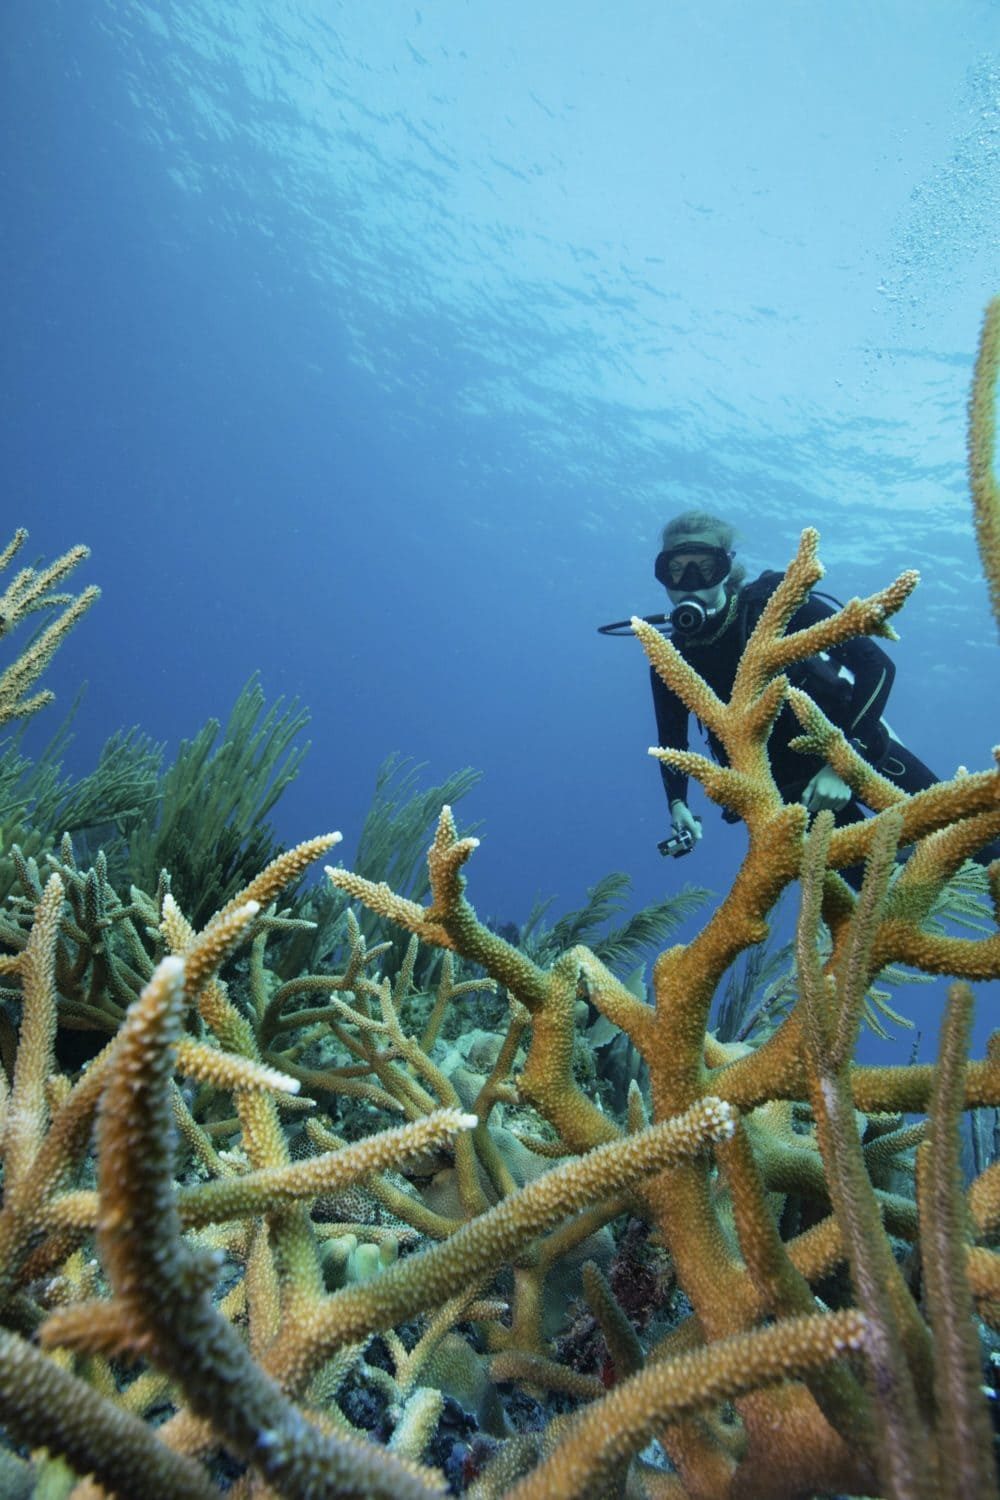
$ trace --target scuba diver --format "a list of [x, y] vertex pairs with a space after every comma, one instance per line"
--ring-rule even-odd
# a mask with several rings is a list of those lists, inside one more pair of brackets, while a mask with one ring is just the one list
[[[735, 530], [727, 522], [704, 512], [688, 511], [666, 524], [654, 571], [673, 605], [669, 616], [650, 616], [650, 623], [667, 625], [672, 643], [722, 700], [729, 699], [741, 654], [765, 604], [784, 575], [768, 570], [750, 583], [734, 555]], [[941, 779], [894, 735], [882, 717], [896, 671], [890, 657], [869, 637], [858, 637], [786, 669], [793, 686], [802, 687], [870, 764], [906, 793], [918, 792]], [[793, 751], [789, 742], [802, 732], [789, 705], [782, 706], [767, 744], [772, 773], [785, 803], [802, 802], [811, 814], [829, 808], [838, 827], [866, 816], [847, 785], [822, 758]], [[687, 802], [687, 776], [663, 762], [659, 763], [673, 826], [673, 835], [659, 844], [660, 852], [675, 857], [688, 853], [703, 836], [702, 824]], [[687, 750], [689, 709], [650, 669], [659, 746]], [[834, 613], [835, 602], [813, 592], [788, 623], [789, 634]], [[995, 841], [975, 857], [983, 865], [1000, 856], [1000, 841]], [[711, 754], [725, 765], [725, 750], [711, 731], [706, 731]], [[841, 872], [854, 887], [861, 886], [862, 865]], [[627, 621], [599, 628], [605, 634], [623, 634]], [[737, 814], [723, 810], [725, 821], [738, 821]]]

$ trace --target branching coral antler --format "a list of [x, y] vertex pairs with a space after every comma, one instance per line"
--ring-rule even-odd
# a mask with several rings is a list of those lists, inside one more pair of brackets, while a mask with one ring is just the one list
[[[802, 534], [796, 555], [765, 605], [740, 661], [729, 703], [722, 703], [662, 633], [638, 617], [631, 622], [653, 667], [663, 681], [727, 748], [728, 766], [722, 768], [706, 758], [687, 752], [654, 747], [649, 753], [698, 779], [712, 799], [735, 810], [746, 821], [752, 841], [780, 805], [780, 796], [772, 778], [766, 752], [767, 733], [786, 699], [797, 702], [814, 739], [801, 747], [825, 751], [835, 743], [835, 730], [803, 694], [795, 695], [782, 673], [785, 667], [860, 635], [895, 636], [887, 620], [901, 608], [919, 579], [915, 571], [904, 572], [893, 584], [863, 600], [853, 599], [835, 613], [799, 631], [786, 635], [786, 627], [824, 571], [817, 558], [818, 532], [808, 527]], [[856, 780], [862, 768], [849, 761]]]
[[354, 1342], [365, 1330], [387, 1328], [413, 1315], [419, 1308], [439, 1305], [458, 1287], [474, 1284], [484, 1274], [506, 1264], [528, 1241], [595, 1201], [610, 1184], [623, 1188], [662, 1168], [664, 1164], [697, 1155], [713, 1142], [730, 1138], [736, 1119], [731, 1107], [708, 1096], [691, 1111], [633, 1136], [609, 1142], [552, 1170], [457, 1230], [448, 1240], [384, 1271], [376, 1288], [347, 1288], [335, 1294], [322, 1309], [312, 1311], [307, 1323], [284, 1330], [269, 1353], [269, 1366], [280, 1372], [283, 1383], [298, 1389], [322, 1358], [340, 1346]]
[[995, 442], [997, 385], [1000, 366], [1000, 297], [995, 297], [987, 307], [982, 328], [969, 406], [968, 443], [968, 470], [977, 540], [994, 616], [1000, 629], [1000, 491], [995, 470]]
[[[63, 612], [33, 639], [21, 654], [0, 676], [0, 725], [31, 715], [51, 701], [54, 695], [47, 690], [26, 696], [51, 659], [63, 639], [101, 594], [97, 586], [89, 586], [78, 596], [51, 591], [91, 554], [88, 547], [77, 546], [70, 549], [42, 571], [27, 566], [17, 573], [0, 596], [0, 638], [9, 635], [26, 616], [40, 610], [64, 606]], [[28, 532], [21, 527], [0, 554], [0, 572], [8, 567], [28, 538]]]
[[579, 981], [585, 973], [597, 1006], [628, 1033], [640, 1032], [652, 1021], [647, 1009], [585, 948], [573, 948], [548, 970], [540, 969], [528, 956], [480, 923], [464, 892], [463, 866], [480, 841], [458, 838], [450, 807], [443, 807], [428, 858], [433, 902], [426, 908], [396, 895], [386, 886], [367, 881], [347, 871], [326, 867], [331, 881], [380, 915], [399, 923], [423, 940], [456, 951], [465, 959], [481, 965], [496, 982], [509, 990], [533, 1018], [532, 1038], [520, 1085], [523, 1096], [536, 1102], [553, 1122], [568, 1149], [585, 1150], [619, 1135], [617, 1128], [576, 1083], [572, 1070], [572, 1017]]
[[[292, 1500], [317, 1494], [324, 1486], [346, 1496], [424, 1497], [433, 1492], [407, 1465], [313, 1426], [254, 1361], [242, 1339], [216, 1310], [210, 1297], [218, 1263], [188, 1246], [182, 1236], [173, 1180], [173, 1137], [170, 1054], [179, 1039], [185, 1007], [185, 962], [172, 956], [161, 963], [124, 1027], [116, 1070], [101, 1104], [99, 1243], [116, 1299], [99, 1309], [76, 1308], [52, 1315], [43, 1332], [47, 1345], [74, 1343], [93, 1349], [96, 1339], [146, 1353], [182, 1387], [194, 1413], [209, 1420], [235, 1450]], [[234, 939], [260, 909], [252, 902], [229, 913], [227, 922]]]

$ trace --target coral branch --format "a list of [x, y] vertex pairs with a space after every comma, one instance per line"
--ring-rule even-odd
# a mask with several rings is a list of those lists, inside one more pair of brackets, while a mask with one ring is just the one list
[[621, 1461], [640, 1449], [665, 1425], [746, 1392], [813, 1371], [865, 1347], [866, 1323], [861, 1314], [855, 1310], [783, 1320], [779, 1325], [721, 1341], [708, 1348], [645, 1368], [578, 1417], [552, 1456], [508, 1492], [508, 1500], [547, 1500], [551, 1495], [586, 1497], [603, 1494], [602, 1485]]
[[[163, 960], [125, 1024], [116, 1070], [101, 1105], [99, 1243], [131, 1349], [148, 1354], [183, 1390], [194, 1414], [208, 1419], [234, 1450], [291, 1500], [305, 1500], [323, 1487], [362, 1500], [369, 1496], [423, 1498], [434, 1491], [396, 1458], [315, 1428], [256, 1365], [239, 1336], [214, 1308], [210, 1294], [217, 1263], [189, 1247], [183, 1240], [173, 1187], [173, 1126], [169, 1084], [185, 1003], [184, 962], [174, 957]], [[46, 1345], [58, 1344], [68, 1330], [84, 1335], [80, 1322], [54, 1314], [43, 1331]]]
[[982, 328], [969, 405], [968, 446], [968, 471], [978, 546], [995, 620], [1000, 629], [1000, 492], [995, 471], [995, 442], [997, 382], [1000, 363], [1000, 297], [995, 297], [987, 307]]

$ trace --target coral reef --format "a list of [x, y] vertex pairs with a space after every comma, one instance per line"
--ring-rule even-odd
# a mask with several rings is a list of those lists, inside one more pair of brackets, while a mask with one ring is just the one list
[[[1000, 833], [1000, 765], [906, 797], [876, 775], [783, 673], [788, 664], [856, 634], [884, 635], [917, 581], [912, 573], [797, 634], [787, 624], [822, 572], [809, 530], [749, 640], [729, 703], [720, 702], [657, 631], [633, 622], [653, 666], [724, 743], [729, 765], [659, 749], [746, 822], [749, 849], [732, 886], [690, 942], [669, 947], [655, 963], [652, 1003], [608, 962], [582, 943], [573, 922], [533, 953], [479, 919], [466, 894], [466, 866], [478, 845], [443, 807], [428, 856], [426, 890], [401, 890], [367, 872], [329, 866], [335, 918], [312, 929], [313, 898], [288, 897], [309, 866], [337, 845], [333, 833], [276, 855], [211, 917], [195, 921], [167, 885], [117, 892], [100, 853], [85, 870], [68, 838], [45, 861], [14, 855], [19, 891], [0, 929], [3, 1189], [0, 1217], [0, 1418], [11, 1446], [3, 1479], [12, 1493], [266, 1497], [609, 1496], [784, 1500], [833, 1492], [905, 1500], [998, 1495], [992, 1429], [982, 1389], [983, 1332], [1000, 1327], [1000, 1164], [979, 1144], [971, 1183], [960, 1172], [963, 1116], [1000, 1103], [1000, 1044], [967, 1059], [973, 981], [1000, 978], [1000, 867], [988, 871], [991, 923], [958, 937], [936, 920], [941, 898], [967, 859]], [[952, 978], [936, 1064], [872, 1068], [853, 1061], [871, 985], [894, 964]], [[765, 942], [777, 901], [796, 887], [795, 983], [759, 1040], [722, 1041], [708, 1028], [711, 1007], [736, 962]], [[841, 829], [781, 801], [766, 760], [767, 731], [785, 700], [800, 718], [803, 746], [822, 752], [873, 812], [865, 823]], [[595, 1024], [628, 1037], [648, 1086], [629, 1085], [621, 1112], [603, 1106], [580, 1052]], [[971, 409], [979, 505], [993, 483], [992, 417], [1000, 320], [990, 311]], [[104, 1035], [103, 1050], [81, 1070], [58, 1061], [59, 1030], [75, 1022]], [[497, 1035], [466, 1021], [484, 991], [505, 1016]], [[1000, 574], [989, 515], [980, 533], [990, 579]], [[857, 895], [837, 872], [864, 860], [865, 882]]]

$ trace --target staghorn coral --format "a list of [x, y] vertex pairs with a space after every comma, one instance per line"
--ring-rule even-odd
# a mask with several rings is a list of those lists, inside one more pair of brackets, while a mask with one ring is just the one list
[[[233, 1496], [434, 1495], [448, 1484], [485, 1496], [799, 1497], [840, 1491], [906, 1500], [997, 1494], [989, 1427], [979, 1386], [977, 1321], [998, 1322], [1000, 1178], [987, 1162], [966, 1189], [957, 1168], [964, 1111], [1000, 1105], [1000, 1045], [967, 1061], [968, 986], [952, 988], [937, 1065], [864, 1069], [852, 1059], [871, 983], [895, 962], [965, 978], [1000, 978], [1000, 871], [990, 871], [991, 919], [954, 938], [935, 922], [941, 898], [968, 855], [1000, 833], [1000, 768], [962, 777], [910, 799], [886, 793], [782, 674], [787, 663], [853, 633], [883, 634], [915, 583], [911, 574], [803, 633], [787, 625], [821, 570], [809, 531], [747, 646], [730, 703], [719, 702], [657, 633], [635, 624], [652, 664], [720, 736], [729, 766], [666, 752], [746, 820], [750, 846], [732, 887], [692, 941], [660, 954], [650, 1006], [580, 942], [539, 962], [480, 921], [465, 892], [465, 866], [477, 846], [443, 809], [429, 855], [427, 893], [331, 868], [331, 883], [372, 915], [348, 916], [321, 972], [289, 972], [289, 950], [302, 951], [302, 925], [276, 903], [337, 837], [314, 839], [278, 857], [203, 924], [166, 889], [120, 897], [102, 866], [80, 872], [67, 845], [43, 867], [23, 861], [21, 901], [4, 920], [2, 969], [21, 1013], [0, 1078], [5, 1172], [0, 1228], [0, 1422], [32, 1450], [40, 1483], [61, 1458], [78, 1477], [74, 1499], [158, 1493]], [[734, 963], [764, 942], [777, 900], [798, 886], [795, 986], [761, 1044], [723, 1045], [707, 1030], [712, 1002]], [[863, 826], [841, 830], [781, 802], [766, 763], [767, 729], [786, 697], [875, 813]], [[627, 1297], [588, 1252], [616, 1219], [647, 1229], [691, 1306], [679, 1322], [629, 1321]], [[599, 1108], [573, 1064], [582, 1010], [626, 1034], [648, 1068], [648, 1097], [633, 1085], [621, 1120]], [[610, 1353], [599, 1380], [559, 1363], [544, 1330], [560, 1266], [583, 1250], [585, 1291]], [[441, 1032], [485, 983], [508, 1002], [507, 1024], [480, 1074], [449, 1072]], [[494, 1439], [446, 1455], [446, 1379], [497, 1382], [501, 1413]], [[61, 1012], [89, 1015], [110, 1040], [83, 1071], [63, 1070], [54, 1048]], [[514, 1386], [550, 1391], [560, 1413], [533, 1434], [506, 1430], [501, 1410]], [[348, 1259], [368, 1230], [365, 1276], [329, 1290], [329, 1261]], [[889, 1187], [915, 1147], [917, 1198]], [[806, 1228], [782, 1222], [787, 1194], [811, 1207]], [[992, 475], [992, 433], [979, 428], [969, 440]], [[858, 895], [836, 873], [862, 857], [867, 871]], [[654, 1436], [670, 1457], [670, 1473], [641, 1454]], [[374, 940], [388, 921], [410, 936], [405, 947]], [[444, 953], [432, 1001], [425, 949]], [[328, 1206], [347, 1193], [355, 1220], [331, 1220]], [[903, 1111], [927, 1116], [926, 1132], [900, 1122]], [[898, 845], [917, 847], [893, 879]]]
[[[0, 596], [0, 637], [7, 637], [26, 616], [55, 608], [63, 611], [41, 629], [0, 676], [0, 726], [32, 715], [52, 700], [54, 695], [46, 690], [27, 695], [66, 636], [99, 596], [99, 589], [90, 585], [78, 596], [52, 592], [89, 554], [89, 548], [76, 545], [41, 571], [31, 567], [21, 568]], [[8, 568], [28, 538], [28, 532], [20, 527], [0, 554], [0, 573]]]
[[995, 470], [995, 413], [1000, 352], [1000, 296], [992, 298], [985, 313], [970, 399], [968, 433], [968, 472], [978, 544], [994, 616], [1000, 629], [1000, 491]]

